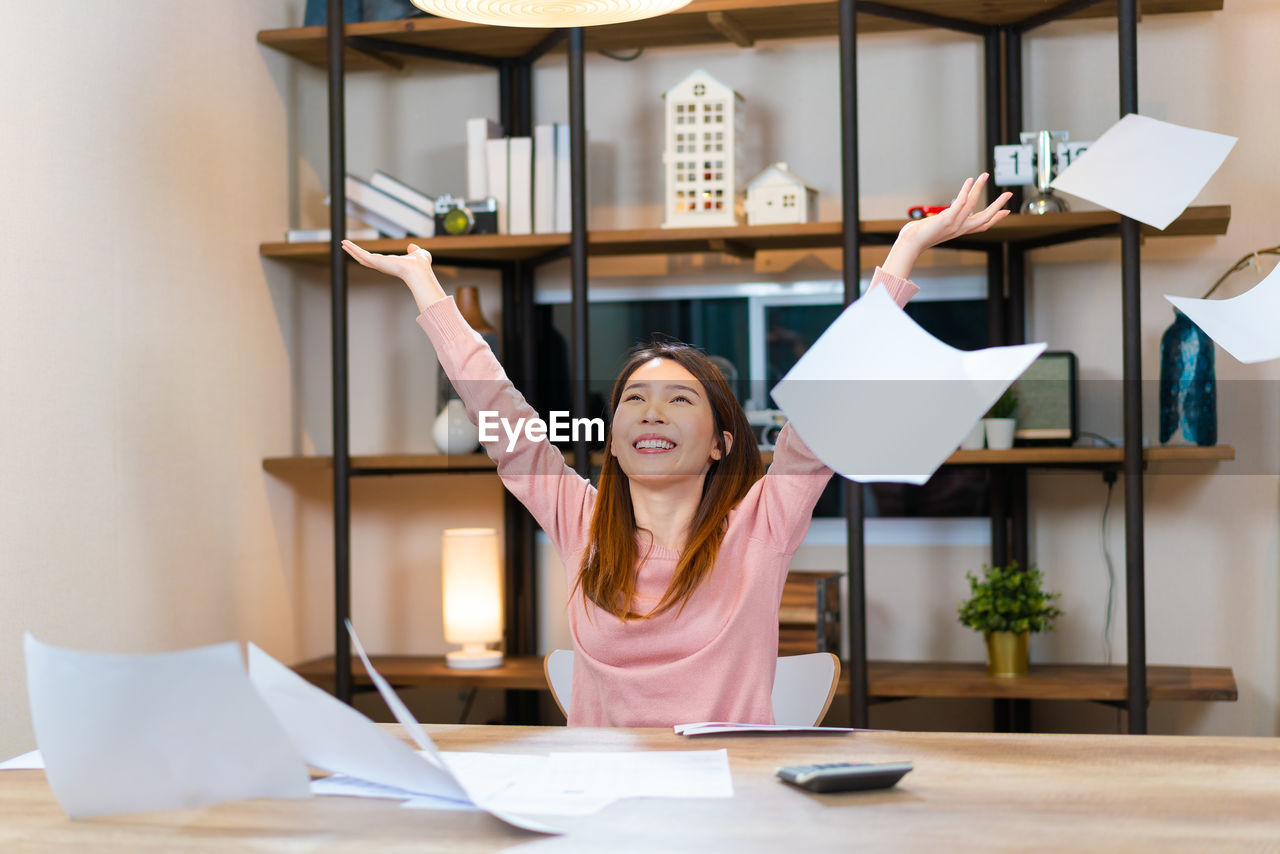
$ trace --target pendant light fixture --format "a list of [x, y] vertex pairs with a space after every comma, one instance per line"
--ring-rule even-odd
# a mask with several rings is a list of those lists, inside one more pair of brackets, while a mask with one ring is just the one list
[[497, 26], [543, 28], [567, 28], [620, 23], [654, 17], [676, 10], [688, 4], [691, 0], [411, 0], [415, 6], [431, 15], [481, 24]]

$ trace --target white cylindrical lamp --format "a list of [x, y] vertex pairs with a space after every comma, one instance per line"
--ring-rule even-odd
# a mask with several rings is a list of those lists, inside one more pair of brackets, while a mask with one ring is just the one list
[[451, 644], [463, 644], [463, 649], [446, 653], [446, 665], [451, 668], [478, 669], [497, 667], [503, 663], [502, 651], [487, 648], [487, 644], [500, 642], [503, 636], [501, 563], [499, 555], [498, 532], [491, 528], [460, 528], [444, 530], [442, 552], [443, 574], [443, 614], [445, 640]]

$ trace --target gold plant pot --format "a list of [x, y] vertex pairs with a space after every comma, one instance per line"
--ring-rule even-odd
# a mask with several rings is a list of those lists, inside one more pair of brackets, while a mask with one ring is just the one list
[[1028, 650], [1029, 632], [1016, 633], [1008, 632], [991, 632], [984, 635], [988, 654], [988, 674], [995, 677], [1013, 677], [1026, 675], [1028, 671]]

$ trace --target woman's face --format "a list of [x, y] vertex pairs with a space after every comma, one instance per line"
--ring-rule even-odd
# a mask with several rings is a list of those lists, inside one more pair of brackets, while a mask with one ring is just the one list
[[[671, 360], [656, 358], [639, 367], [626, 381], [613, 421], [611, 450], [627, 478], [640, 478], [651, 483], [673, 476], [704, 475], [714, 460], [722, 459], [723, 453], [716, 440], [712, 406], [701, 383], [686, 368]], [[724, 450], [728, 449], [731, 438], [729, 432], [723, 432]]]

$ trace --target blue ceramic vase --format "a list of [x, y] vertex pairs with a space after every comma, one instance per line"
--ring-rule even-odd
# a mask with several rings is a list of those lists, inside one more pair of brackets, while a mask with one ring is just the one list
[[1217, 445], [1216, 385], [1214, 361], [1214, 345], [1211, 339], [1184, 314], [1175, 309], [1175, 320], [1163, 334], [1161, 341], [1160, 404], [1160, 442], [1208, 446]]

